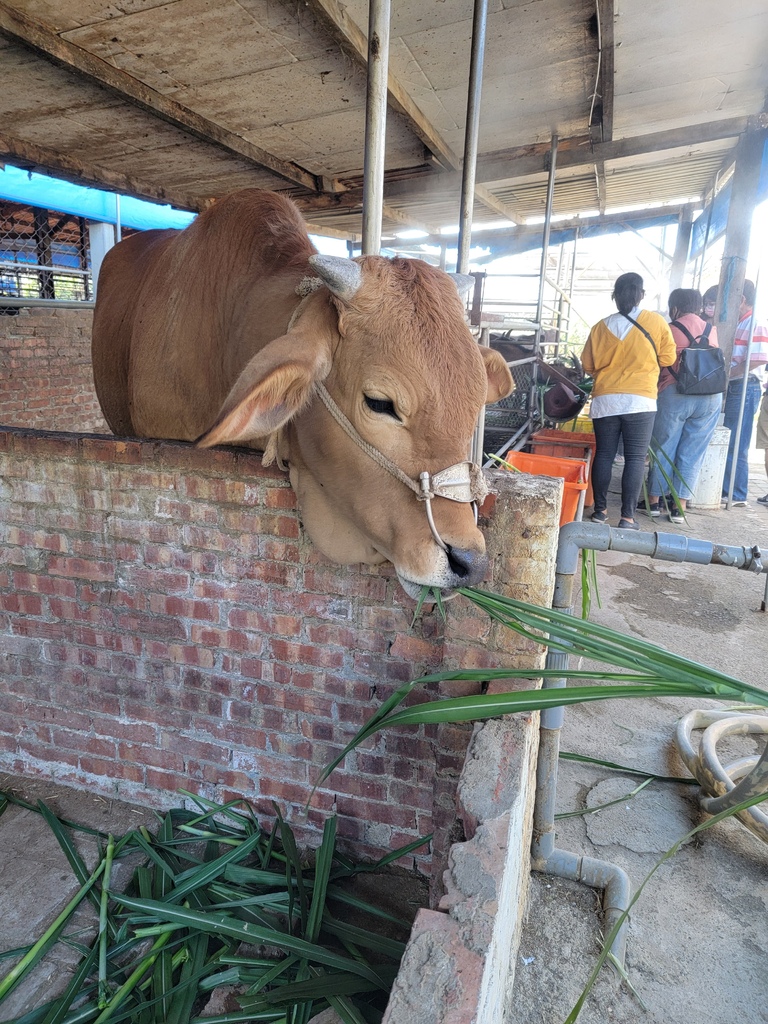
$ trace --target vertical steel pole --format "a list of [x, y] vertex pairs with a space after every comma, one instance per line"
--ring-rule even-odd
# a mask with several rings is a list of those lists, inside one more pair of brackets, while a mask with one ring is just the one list
[[465, 275], [468, 271], [477, 159], [482, 83], [486, 35], [488, 0], [475, 0], [473, 20], [470, 72], [462, 176], [460, 224], [458, 241], [457, 272]]
[[543, 302], [547, 265], [553, 201], [558, 143], [558, 134], [553, 134], [551, 139], [550, 162], [545, 211], [545, 219], [543, 233], [539, 288], [537, 303], [536, 322], [539, 326], [539, 341], [541, 337], [541, 327], [543, 312]]
[[370, 0], [369, 8], [367, 92], [364, 165], [364, 186], [362, 224], [362, 255], [376, 255], [380, 252], [385, 154], [390, 13], [390, 0]]

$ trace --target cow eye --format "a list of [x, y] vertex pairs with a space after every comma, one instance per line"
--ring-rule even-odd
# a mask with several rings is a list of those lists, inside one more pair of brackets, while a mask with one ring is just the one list
[[397, 413], [393, 402], [388, 399], [382, 399], [364, 395], [364, 400], [367, 407], [374, 413], [387, 415], [399, 421], [400, 418]]

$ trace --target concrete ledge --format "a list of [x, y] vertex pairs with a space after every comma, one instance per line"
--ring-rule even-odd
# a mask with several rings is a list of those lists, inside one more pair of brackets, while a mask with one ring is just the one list
[[538, 715], [521, 715], [487, 722], [476, 728], [458, 786], [459, 813], [470, 835], [467, 841], [454, 844], [449, 851], [449, 866], [444, 878], [446, 892], [438, 911], [420, 910], [389, 1001], [383, 1024], [499, 1024], [507, 1010], [514, 979], [514, 968], [527, 896], [536, 754], [538, 746]]

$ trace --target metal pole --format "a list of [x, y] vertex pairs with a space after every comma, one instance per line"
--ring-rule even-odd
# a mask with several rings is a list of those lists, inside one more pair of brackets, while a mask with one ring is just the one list
[[390, 10], [390, 0], [370, 0], [369, 10], [367, 93], [364, 165], [364, 186], [362, 224], [362, 255], [376, 255], [380, 252], [385, 154]]
[[460, 223], [458, 241], [457, 272], [465, 275], [468, 271], [475, 184], [483, 71], [487, 20], [488, 0], [475, 0], [473, 20], [471, 56], [462, 180]]
[[546, 276], [553, 200], [556, 171], [556, 164], [558, 144], [558, 134], [553, 134], [551, 139], [550, 162], [545, 211], [545, 218], [542, 243], [542, 251], [538, 297], [537, 302], [536, 322], [538, 326], [539, 341], [541, 337], [541, 327], [543, 311], [543, 299]]
[[704, 266], [709, 238], [715, 200], [720, 173], [719, 169], [716, 174], [712, 192], [712, 197], [708, 212], [704, 239], [702, 247], [701, 258], [701, 262], [698, 271], [698, 275], [695, 286], [698, 291], [701, 287], [701, 279], [703, 275]]

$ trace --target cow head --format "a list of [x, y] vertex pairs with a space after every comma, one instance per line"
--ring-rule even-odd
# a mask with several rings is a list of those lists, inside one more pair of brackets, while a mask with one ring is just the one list
[[[391, 561], [405, 590], [416, 597], [424, 584], [446, 591], [481, 581], [487, 567], [484, 540], [476, 525], [473, 504], [436, 495], [430, 503], [434, 529], [430, 529], [424, 501], [387, 467], [388, 463], [418, 485], [422, 473], [433, 475], [466, 461], [476, 420], [483, 403], [499, 401], [514, 389], [510, 373], [501, 355], [476, 344], [466, 325], [462, 300], [450, 276], [420, 261], [366, 256], [355, 261], [316, 255], [309, 260], [324, 285], [301, 302], [286, 333], [270, 343], [245, 366], [213, 426], [199, 443], [204, 446], [250, 441], [270, 435], [269, 448], [287, 463], [305, 527], [316, 547], [338, 563]], [[320, 400], [317, 388], [321, 382], [332, 404]]]

